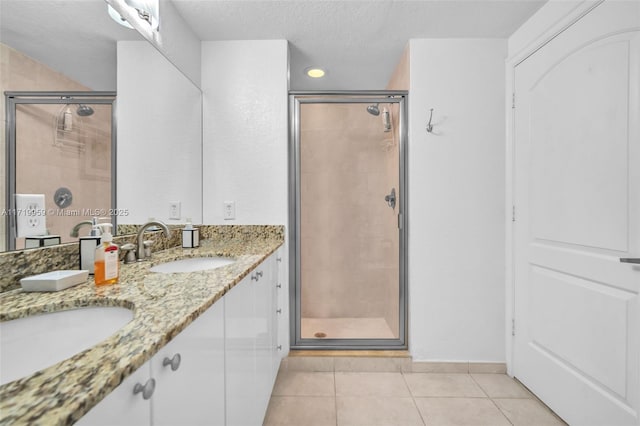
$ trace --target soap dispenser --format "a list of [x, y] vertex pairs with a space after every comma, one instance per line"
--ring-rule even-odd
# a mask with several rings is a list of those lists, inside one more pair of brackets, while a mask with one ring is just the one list
[[187, 218], [187, 222], [185, 226], [182, 231], [182, 248], [194, 248], [199, 247], [199, 229], [192, 226], [191, 219]]
[[96, 285], [105, 285], [117, 283], [119, 278], [119, 247], [112, 242], [113, 238], [111, 232], [112, 224], [108, 223], [98, 224], [103, 230], [100, 244], [95, 251], [95, 264], [94, 280]]
[[101, 231], [99, 226], [97, 217], [92, 217], [92, 228], [90, 234], [87, 236], [79, 238], [79, 270], [88, 270], [90, 274], [94, 274], [95, 251], [100, 242]]

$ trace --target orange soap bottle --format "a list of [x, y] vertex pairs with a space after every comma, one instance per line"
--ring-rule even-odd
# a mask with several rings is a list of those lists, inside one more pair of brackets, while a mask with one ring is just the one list
[[112, 226], [111, 224], [108, 223], [104, 224], [100, 224], [98, 225], [107, 229], [102, 233], [101, 242], [96, 249], [95, 253], [94, 272], [95, 285], [107, 285], [117, 283], [119, 276], [119, 247], [112, 243], [113, 237], [110, 231]]

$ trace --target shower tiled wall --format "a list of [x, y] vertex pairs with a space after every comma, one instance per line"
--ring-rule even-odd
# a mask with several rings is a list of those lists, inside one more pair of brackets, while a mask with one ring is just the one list
[[[39, 148], [17, 151], [18, 170], [28, 172], [18, 177], [18, 193], [45, 193], [47, 208], [56, 208], [52, 195], [58, 187], [65, 186], [73, 191], [74, 201], [70, 209], [81, 207], [96, 209], [109, 206], [111, 189], [110, 168], [111, 106], [92, 106], [95, 111], [93, 116], [81, 118], [74, 114], [74, 122], [88, 132], [82, 147], [56, 144], [53, 122], [63, 105], [37, 105], [19, 108], [20, 135]], [[86, 91], [90, 89], [7, 46], [0, 43], [0, 77], [1, 91]], [[52, 234], [60, 234], [68, 242], [70, 228], [85, 217], [55, 215], [47, 216], [47, 226]], [[6, 146], [4, 120], [0, 120], [1, 125], [0, 164], [5, 164]], [[6, 214], [0, 217], [0, 251], [5, 249]], [[0, 199], [4, 206], [6, 188], [3, 183], [0, 187]], [[0, 179], [4, 184], [6, 177], [6, 167], [1, 167]], [[5, 116], [5, 100], [0, 103], [0, 115]], [[80, 180], [92, 183], [88, 186], [76, 184]]]
[[[384, 202], [384, 196], [394, 187], [398, 190], [398, 139], [394, 137], [397, 127], [391, 132], [384, 132], [382, 117], [367, 113], [366, 104], [303, 104], [301, 112], [301, 248], [302, 318], [374, 317], [391, 319], [393, 333], [398, 334], [398, 234], [396, 213]], [[389, 104], [381, 104], [380, 109], [389, 108]]]

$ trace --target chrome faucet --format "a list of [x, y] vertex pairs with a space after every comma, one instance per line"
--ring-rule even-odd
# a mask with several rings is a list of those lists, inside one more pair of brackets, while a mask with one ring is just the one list
[[79, 231], [82, 226], [87, 225], [92, 226], [93, 222], [89, 220], [85, 220], [78, 223], [72, 228], [70, 235], [72, 237], [78, 237], [79, 235]]
[[[145, 230], [151, 227], [156, 226], [160, 227], [164, 232], [165, 237], [170, 238], [170, 232], [166, 224], [160, 221], [155, 221], [150, 221], [142, 225], [139, 229], [137, 235], [137, 257], [138, 261], [142, 261], [147, 257], [145, 251], [143, 237]], [[149, 246], [148, 251], [149, 257], [151, 250]]]

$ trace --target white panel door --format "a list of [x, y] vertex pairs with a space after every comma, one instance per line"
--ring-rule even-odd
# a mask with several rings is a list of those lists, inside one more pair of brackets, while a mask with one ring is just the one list
[[515, 68], [515, 194], [516, 220], [514, 224], [515, 312], [514, 375], [571, 425], [637, 425], [639, 408], [640, 266], [620, 262], [620, 258], [640, 258], [640, 2], [605, 1]]

